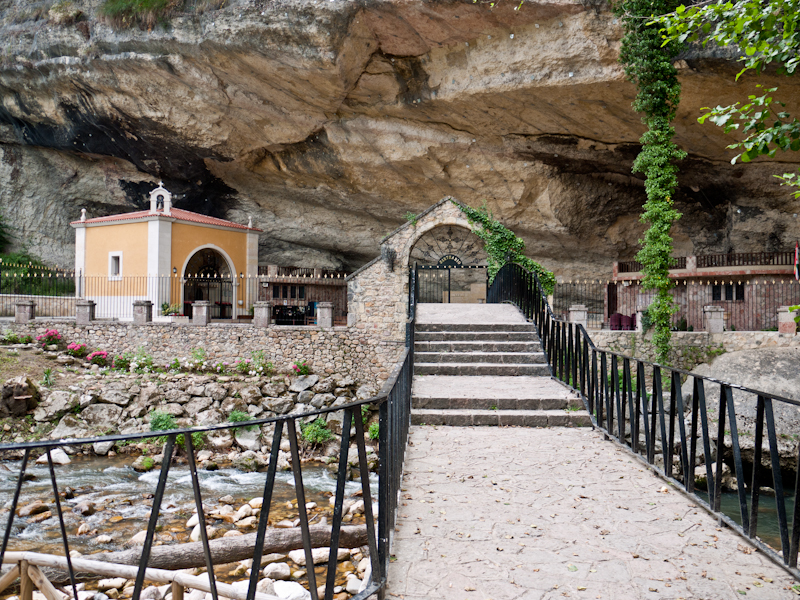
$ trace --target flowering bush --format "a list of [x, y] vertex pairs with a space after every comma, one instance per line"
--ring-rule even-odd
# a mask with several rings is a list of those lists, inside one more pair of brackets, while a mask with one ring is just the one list
[[133, 359], [133, 355], [129, 352], [125, 352], [125, 353], [114, 356], [111, 364], [111, 368], [116, 370], [127, 371], [130, 369], [130, 365]]
[[104, 351], [96, 351], [89, 354], [86, 358], [86, 360], [91, 363], [103, 367], [107, 366], [108, 362], [108, 352]]
[[238, 359], [235, 365], [235, 370], [241, 374], [246, 375], [252, 371], [251, 359]]
[[49, 345], [54, 345], [59, 343], [61, 339], [61, 336], [56, 329], [48, 329], [45, 333], [41, 335], [36, 338], [39, 343], [43, 348]]
[[292, 368], [296, 374], [301, 375], [306, 375], [310, 374], [310, 368], [305, 361], [300, 362], [295, 362]]
[[67, 352], [70, 356], [81, 358], [87, 355], [88, 350], [86, 345], [81, 343], [77, 343], [73, 342], [67, 346]]

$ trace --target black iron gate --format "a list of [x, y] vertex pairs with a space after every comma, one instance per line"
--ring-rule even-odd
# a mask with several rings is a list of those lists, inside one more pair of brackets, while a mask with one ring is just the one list
[[415, 265], [411, 270], [411, 280], [410, 290], [413, 294], [416, 303], [445, 303], [472, 302], [476, 303], [485, 302], [488, 285], [488, 275], [486, 265], [466, 265], [444, 263], [436, 265]]

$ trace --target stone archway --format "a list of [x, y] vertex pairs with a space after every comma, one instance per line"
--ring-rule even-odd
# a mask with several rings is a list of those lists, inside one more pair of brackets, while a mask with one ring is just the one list
[[428, 230], [416, 239], [411, 248], [409, 255], [409, 266], [417, 265], [441, 265], [445, 264], [465, 266], [487, 266], [487, 256], [482, 240], [468, 229], [459, 225], [441, 225]]

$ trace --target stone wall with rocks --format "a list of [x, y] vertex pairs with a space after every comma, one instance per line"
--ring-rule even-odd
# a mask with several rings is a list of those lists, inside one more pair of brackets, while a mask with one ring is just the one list
[[[782, 334], [775, 332], [755, 332], [734, 331], [721, 333], [693, 332], [672, 332], [671, 364], [690, 370], [697, 365], [705, 362], [722, 353], [763, 348], [779, 348], [800, 347], [800, 335]], [[612, 351], [653, 362], [656, 354], [652, 341], [652, 333], [644, 334], [628, 331], [604, 331], [591, 331], [591, 339], [598, 348]]]
[[410, 255], [415, 243], [424, 234], [438, 227], [456, 226], [471, 230], [471, 225], [455, 201], [448, 196], [418, 215], [414, 222], [407, 222], [382, 240], [380, 256], [348, 277], [348, 325], [358, 330], [380, 335], [384, 341], [398, 343], [405, 341], [405, 326], [408, 308]]
[[250, 358], [252, 351], [263, 350], [267, 360], [272, 362], [278, 372], [287, 372], [295, 361], [306, 361], [312, 371], [323, 376], [339, 373], [362, 383], [372, 384], [386, 380], [403, 352], [404, 344], [386, 340], [382, 328], [361, 329], [353, 327], [326, 328], [298, 326], [274, 326], [262, 328], [247, 324], [214, 324], [202, 326], [154, 323], [138, 326], [131, 323], [97, 321], [85, 326], [79, 326], [73, 322], [38, 319], [28, 324], [9, 324], [6, 328], [18, 334], [36, 337], [50, 328], [57, 328], [65, 343], [78, 342], [86, 344], [90, 350], [104, 350], [114, 354], [137, 351], [141, 347], [154, 358], [156, 364], [168, 364], [174, 359], [188, 358], [192, 349], [204, 349], [208, 360], [233, 362], [238, 358]]
[[[170, 414], [178, 427], [210, 426], [227, 423], [232, 412], [246, 413], [251, 419], [263, 419], [285, 415], [304, 414], [318, 409], [341, 406], [359, 399], [367, 399], [376, 394], [377, 388], [371, 385], [359, 385], [351, 377], [336, 373], [323, 378], [318, 375], [292, 377], [283, 375], [269, 377], [213, 376], [187, 373], [165, 374], [132, 374], [112, 372], [108, 374], [88, 373], [80, 383], [65, 390], [55, 390], [44, 393], [42, 401], [33, 412], [34, 421], [41, 423], [58, 423], [49, 435], [50, 439], [77, 438], [118, 433], [131, 434], [149, 431], [152, 411]], [[207, 436], [207, 446], [209, 450], [222, 451], [230, 448], [266, 452], [274, 425], [270, 424], [253, 430], [240, 429], [211, 431]], [[343, 411], [328, 412], [324, 417], [331, 432], [340, 433]], [[94, 447], [96, 453], [104, 454], [114, 447], [113, 443], [101, 442]]]

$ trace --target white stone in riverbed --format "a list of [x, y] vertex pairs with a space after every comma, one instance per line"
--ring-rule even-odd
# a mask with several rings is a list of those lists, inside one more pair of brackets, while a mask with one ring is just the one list
[[248, 503], [252, 509], [260, 509], [263, 505], [263, 498], [252, 498]]
[[147, 531], [143, 530], [135, 534], [133, 537], [129, 539], [126, 545], [130, 546], [143, 545], [146, 539]]
[[299, 583], [286, 581], [277, 581], [273, 584], [275, 592], [275, 595], [284, 600], [309, 600], [311, 597], [309, 592], [301, 585]]
[[229, 530], [224, 533], [222, 537], [236, 537], [244, 535], [243, 533], [237, 530]]
[[112, 537], [108, 535], [99, 535], [94, 539], [95, 543], [102, 544], [112, 543], [113, 539]]
[[94, 453], [100, 456], [103, 455], [107, 455], [111, 451], [114, 446], [115, 442], [111, 441], [104, 442], [95, 442], [93, 445], [93, 449]]
[[186, 523], [186, 527], [188, 528], [192, 528], [198, 525], [199, 523], [199, 518], [198, 514], [195, 513]]
[[255, 527], [258, 522], [258, 518], [254, 516], [250, 516], [242, 519], [236, 522], [236, 526], [240, 528], [244, 528]]
[[257, 592], [271, 595], [275, 596], [274, 584], [274, 580], [268, 579], [263, 579], [258, 582], [256, 590]]
[[91, 530], [91, 528], [88, 523], [82, 523], [79, 527], [77, 531], [77, 535], [83, 535], [88, 534]]
[[[314, 564], [320, 564], [325, 563], [328, 561], [330, 550], [329, 548], [316, 548], [312, 550], [312, 557]], [[302, 566], [306, 566], [305, 550], [296, 550], [288, 553], [288, 557], [296, 564]], [[347, 549], [339, 549], [337, 555], [337, 561], [341, 561], [349, 558], [351, 552]]]
[[276, 562], [280, 562], [285, 561], [287, 557], [285, 554], [277, 553], [271, 553], [262, 557], [261, 562], [262, 565], [267, 565]]
[[[201, 540], [201, 533], [200, 524], [198, 523], [193, 529], [190, 535], [190, 541], [196, 542]], [[209, 540], [214, 538], [218, 532], [218, 529], [214, 527], [206, 527], [207, 536]]]
[[105, 591], [111, 589], [121, 589], [127, 581], [127, 579], [120, 577], [118, 578], [103, 579], [98, 582], [98, 589], [101, 591]]
[[253, 509], [249, 504], [245, 504], [239, 508], [234, 517], [234, 523], [240, 520], [253, 515]]
[[361, 586], [362, 581], [357, 577], [353, 575], [350, 575], [347, 580], [345, 589], [349, 594], [353, 595], [357, 594]]
[[220, 509], [218, 509], [217, 513], [221, 515], [230, 515], [234, 514], [235, 511], [234, 511], [233, 507], [228, 504], [224, 504]]
[[286, 563], [279, 562], [275, 562], [266, 566], [262, 572], [263, 576], [276, 580], [280, 580], [282, 581], [289, 580], [291, 575], [290, 568]]
[[[55, 448], [51, 450], [50, 449], [49, 453], [51, 457], [54, 464], [63, 465], [71, 463], [71, 460], [64, 450], [60, 448]], [[36, 464], [48, 464], [47, 454], [44, 454], [36, 460]]]

